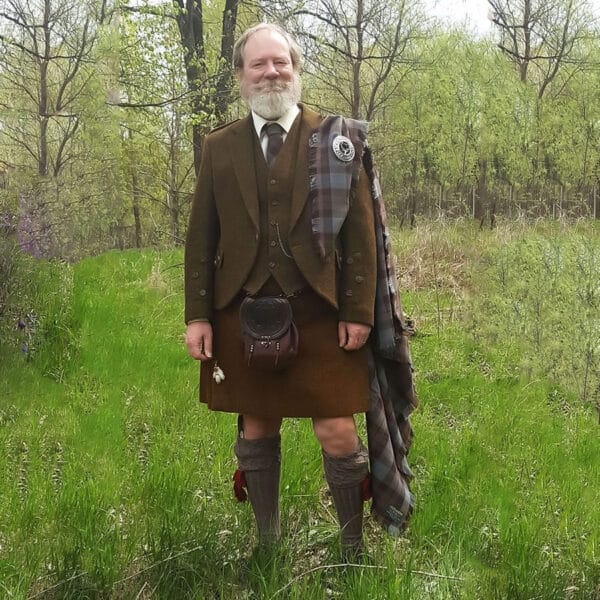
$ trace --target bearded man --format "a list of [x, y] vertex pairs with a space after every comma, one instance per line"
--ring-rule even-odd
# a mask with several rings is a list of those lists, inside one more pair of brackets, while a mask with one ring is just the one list
[[[311, 138], [324, 119], [300, 103], [301, 50], [287, 32], [274, 24], [260, 24], [246, 31], [235, 44], [234, 61], [241, 94], [251, 111], [248, 116], [211, 132], [205, 139], [186, 241], [185, 263], [187, 348], [190, 355], [201, 362], [200, 400], [214, 410], [240, 414], [235, 453], [238, 459], [237, 486], [245, 485], [256, 519], [260, 542], [267, 545], [279, 539], [280, 426], [284, 417], [310, 417], [323, 454], [325, 476], [340, 520], [342, 548], [346, 554], [359, 552], [362, 543], [363, 491], [368, 472], [368, 455], [357, 434], [354, 415], [369, 409], [369, 383], [365, 345], [373, 325], [376, 282], [376, 253], [373, 204], [369, 184], [360, 163], [344, 200], [345, 208], [325, 251], [320, 253], [315, 240], [315, 214], [309, 169]], [[272, 369], [256, 363], [257, 352], [282, 352], [278, 342], [259, 336], [257, 344], [243, 345], [244, 301], [283, 299], [292, 309], [298, 353], [289, 361], [275, 357]], [[354, 152], [351, 141], [344, 136], [336, 151], [344, 162]], [[273, 323], [269, 306], [262, 313], [268, 329]]]

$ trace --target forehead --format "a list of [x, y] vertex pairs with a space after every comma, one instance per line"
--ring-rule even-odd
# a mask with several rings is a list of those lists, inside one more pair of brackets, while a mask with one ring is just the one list
[[283, 55], [291, 59], [289, 46], [285, 38], [279, 32], [263, 29], [253, 34], [247, 41], [243, 50], [243, 55], [244, 63], [262, 58], [274, 57]]

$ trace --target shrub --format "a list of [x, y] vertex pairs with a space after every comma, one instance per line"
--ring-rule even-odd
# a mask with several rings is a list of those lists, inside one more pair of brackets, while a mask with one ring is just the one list
[[75, 338], [72, 331], [72, 311], [73, 277], [71, 265], [59, 260], [46, 260], [36, 259], [22, 252], [13, 240], [2, 236], [0, 244], [0, 354], [3, 360], [15, 359], [20, 354], [21, 360], [34, 361], [43, 373], [58, 380], [62, 379], [76, 349]]

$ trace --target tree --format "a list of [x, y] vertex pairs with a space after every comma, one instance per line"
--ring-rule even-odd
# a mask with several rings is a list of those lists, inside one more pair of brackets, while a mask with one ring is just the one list
[[305, 48], [308, 75], [314, 90], [312, 94], [324, 108], [345, 113], [357, 119], [373, 120], [396, 93], [404, 75], [420, 65], [420, 58], [415, 54], [416, 42], [424, 36], [423, 28], [426, 21], [419, 2], [400, 0], [392, 2], [380, 2], [376, 0], [308, 0], [295, 4], [265, 1], [261, 5], [266, 14], [292, 29]]
[[202, 0], [173, 0], [168, 7], [166, 4], [157, 5], [146, 0], [142, 6], [122, 5], [121, 10], [125, 11], [156, 15], [166, 19], [173, 19], [177, 25], [190, 101], [190, 110], [193, 122], [192, 132], [195, 172], [200, 168], [202, 139], [211, 125], [223, 123], [232, 98], [232, 55], [240, 0], [225, 0], [222, 13], [219, 48], [216, 54], [209, 36], [210, 28], [204, 18], [206, 10], [214, 7], [204, 5]]
[[15, 122], [5, 122], [5, 135], [24, 150], [36, 162], [38, 174], [43, 177], [49, 175], [58, 176], [72, 157], [71, 146], [80, 124], [76, 104], [84, 94], [91, 75], [84, 67], [92, 63], [92, 51], [97, 40], [98, 26], [107, 18], [107, 0], [102, 0], [98, 3], [80, 3], [69, 0], [39, 0], [31, 3], [24, 0], [6, 0], [4, 9], [0, 14], [6, 25], [0, 32], [0, 39], [7, 49], [3, 81], [11, 87], [15, 97], [27, 100], [20, 110], [27, 115], [27, 123], [23, 126], [21, 117]]
[[[92, 219], [111, 219], [109, 207], [118, 193], [109, 174], [114, 163], [109, 141], [112, 133], [118, 132], [104, 102], [105, 84], [109, 77], [110, 49], [102, 45], [111, 13], [106, 0], [81, 3], [70, 0], [5, 0], [1, 10], [0, 41], [4, 54], [3, 69], [0, 73], [0, 86], [12, 100], [1, 116], [0, 141], [9, 151], [15, 171], [11, 179], [12, 192], [18, 199], [20, 222], [19, 235], [22, 246], [36, 254], [73, 255], [80, 240], [85, 239], [92, 246], [101, 236], [91, 236]], [[92, 210], [92, 205], [101, 207], [98, 213]]]
[[[491, 10], [491, 20], [499, 29], [500, 39], [498, 46], [509, 58], [515, 64], [522, 82], [532, 81], [537, 85], [538, 95], [541, 99], [548, 87], [556, 77], [561, 68], [568, 64], [580, 64], [584, 61], [577, 53], [578, 47], [582, 41], [589, 37], [591, 18], [591, 12], [588, 0], [488, 0]], [[535, 71], [532, 75], [532, 67]]]

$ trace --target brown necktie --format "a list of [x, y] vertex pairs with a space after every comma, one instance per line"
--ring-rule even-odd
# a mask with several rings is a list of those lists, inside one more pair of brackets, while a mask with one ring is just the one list
[[271, 167], [283, 144], [283, 139], [284, 129], [277, 123], [268, 123], [263, 126], [263, 129], [266, 133], [268, 137], [266, 160], [269, 167]]

